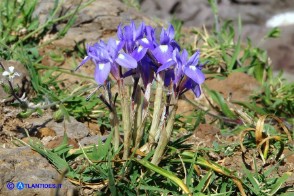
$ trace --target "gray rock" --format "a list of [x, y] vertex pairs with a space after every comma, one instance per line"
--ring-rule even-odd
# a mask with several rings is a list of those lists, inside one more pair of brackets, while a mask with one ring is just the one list
[[[290, 11], [294, 11], [294, 0], [233, 0], [222, 0], [218, 2], [218, 15], [221, 21], [228, 20], [234, 21], [237, 30], [237, 25], [238, 17], [241, 17], [243, 27], [242, 30], [242, 35], [244, 42], [246, 37], [250, 37], [254, 45], [267, 50], [270, 58], [272, 59], [273, 65], [276, 70], [283, 70], [289, 74], [294, 75], [293, 53], [294, 49], [294, 44], [293, 39], [294, 35], [293, 30], [293, 26], [282, 27], [282, 33], [281, 37], [274, 40], [262, 40], [265, 35], [270, 30], [266, 28], [266, 22], [276, 14]], [[191, 0], [179, 1], [161, 0], [160, 2], [155, 0], [146, 0], [141, 2], [141, 9], [143, 12], [151, 17], [157, 17], [161, 19], [169, 20], [173, 17], [177, 18], [183, 21], [185, 26], [200, 27], [205, 25], [207, 29], [212, 29], [214, 22], [214, 17], [209, 4], [207, 0]], [[162, 5], [168, 5], [166, 7]]]
[[102, 135], [104, 136], [97, 135], [93, 135], [95, 136], [91, 136], [83, 138], [79, 143], [83, 146], [91, 145], [94, 144], [98, 144], [98, 140], [101, 139], [103, 142], [107, 139], [108, 135]]
[[269, 56], [276, 57], [271, 59], [273, 64], [278, 66], [288, 74], [292, 73], [292, 82], [294, 79], [294, 75], [293, 77], [294, 71], [294, 55], [293, 57], [294, 49], [294, 25], [291, 26], [281, 27], [281, 34], [280, 38], [276, 39], [270, 39], [263, 43], [263, 47], [265, 47], [268, 51]]
[[[66, 35], [62, 39], [54, 41], [54, 45], [59, 47], [66, 48], [70, 48], [74, 47], [78, 43], [84, 41], [88, 43], [98, 42], [97, 41], [102, 38], [108, 38], [116, 34], [117, 26], [121, 23], [129, 22], [131, 20], [146, 21], [144, 22], [155, 24], [153, 22], [129, 7], [117, 0], [110, 0], [106, 1], [102, 0], [96, 0], [87, 6], [78, 13], [77, 19]], [[48, 18], [49, 12], [53, 5], [55, 0], [41, 0], [34, 14], [39, 17], [40, 24], [45, 22], [44, 18]], [[66, 14], [74, 10], [81, 1], [71, 0], [65, 0], [63, 6], [63, 10], [67, 10]], [[62, 29], [65, 25], [67, 21], [63, 21], [55, 25], [57, 30]], [[84, 3], [88, 1], [82, 1]], [[65, 12], [62, 13], [64, 16]]]
[[54, 121], [50, 121], [46, 126], [47, 127], [54, 130], [55, 131], [57, 136], [63, 136], [64, 134], [64, 132], [65, 130], [69, 138], [75, 139], [79, 140], [89, 135], [89, 130], [87, 126], [82, 123], [77, 121], [74, 117], [70, 117], [70, 122], [66, 120], [62, 122], [59, 123]]
[[[56, 180], [60, 180], [60, 175], [51, 165], [46, 159], [36, 152], [32, 151], [29, 147], [20, 147], [12, 149], [0, 148], [0, 195], [17, 195], [28, 196], [35, 195], [39, 196], [54, 195], [56, 189], [48, 188], [40, 188], [32, 189], [24, 188], [23, 190], [19, 190], [15, 187], [12, 191], [7, 188], [7, 183], [10, 182], [14, 183], [15, 186], [17, 182], [22, 182], [26, 184], [31, 184], [35, 183], [40, 184], [56, 184]], [[75, 188], [70, 182], [63, 178], [61, 189], [59, 191], [60, 195], [70, 195]]]

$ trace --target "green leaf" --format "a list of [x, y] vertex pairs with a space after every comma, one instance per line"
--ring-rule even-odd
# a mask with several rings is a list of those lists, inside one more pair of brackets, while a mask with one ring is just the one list
[[103, 143], [105, 144], [102, 144], [102, 140], [100, 137], [98, 141], [98, 146], [102, 152], [101, 153], [101, 158], [107, 157], [107, 156], [111, 151], [112, 146], [111, 144], [113, 133], [112, 131], [108, 136], [105, 142]]
[[[141, 185], [140, 184], [139, 189], [144, 190], [150, 191], [154, 191], [158, 192], [162, 194], [166, 194], [167, 195], [171, 193], [171, 191], [169, 190], [158, 187], [153, 186]], [[177, 194], [176, 192], [175, 194]]]
[[117, 194], [117, 190], [115, 184], [115, 179], [113, 173], [113, 171], [111, 167], [112, 167], [112, 164], [109, 156], [108, 163], [108, 170], [109, 184], [109, 188], [111, 192], [111, 195], [116, 196]]
[[66, 175], [67, 176], [73, 178], [75, 177], [75, 175], [72, 169], [69, 165], [66, 160], [63, 159], [57, 154], [48, 149], [45, 149], [42, 145], [34, 143], [35, 142], [31, 142], [29, 143], [31, 148], [39, 153], [50, 161], [56, 167], [59, 172], [64, 172], [64, 170], [66, 170], [68, 171]]
[[243, 165], [243, 170], [246, 177], [250, 182], [253, 187], [251, 187], [248, 183], [244, 183], [250, 190], [254, 192], [255, 195], [261, 195], [261, 192], [260, 187], [257, 181], [247, 168]]
[[218, 9], [216, 0], [208, 0], [209, 3], [212, 10], [215, 15], [218, 14]]
[[61, 53], [50, 52], [49, 55], [52, 60], [58, 63], [64, 62], [65, 58]]
[[202, 177], [195, 189], [196, 191], [201, 192], [205, 186], [205, 185], [210, 177], [211, 177], [212, 172], [210, 171], [208, 172], [207, 172], [205, 176]]
[[[74, 13], [71, 18], [70, 18], [68, 22], [65, 26], [65, 27], [61, 29], [58, 33], [58, 37], [59, 36], [63, 37], [68, 31], [72, 26], [76, 20], [77, 18], [76, 13]], [[78, 11], [78, 8], [75, 10]]]
[[220, 108], [222, 113], [224, 113], [227, 117], [234, 118], [236, 117], [234, 113], [230, 110], [228, 106], [225, 102], [224, 98], [217, 92], [213, 90], [210, 90], [206, 88], [209, 95], [213, 100]]
[[59, 106], [59, 110], [60, 108], [65, 119], [66, 120], [70, 122], [70, 116], [66, 108], [63, 104], [60, 104]]
[[91, 159], [94, 161], [99, 161], [100, 159], [99, 152], [96, 144], [94, 144], [93, 147], [92, 155]]
[[131, 159], [136, 162], [137, 162], [147, 168], [157, 173], [158, 173], [167, 178], [177, 185], [187, 194], [191, 193], [189, 189], [183, 181], [176, 176], [171, 172], [163, 169], [162, 168], [155, 165], [151, 163], [146, 160], [142, 159], [143, 160], [135, 159]]
[[31, 116], [31, 114], [35, 112], [35, 109], [28, 109], [24, 111], [23, 111], [18, 114], [18, 117], [23, 118], [29, 118], [27, 117]]
[[277, 181], [273, 186], [272, 184], [271, 190], [269, 194], [272, 195], [274, 195], [287, 180], [292, 174], [292, 172], [285, 172], [280, 178], [279, 177]]
[[253, 111], [254, 111], [259, 114], [264, 115], [268, 113], [262, 108], [258, 106], [254, 103], [242, 102], [236, 101], [232, 102], [243, 106]]
[[64, 118], [64, 114], [62, 109], [59, 109], [53, 113], [53, 117], [54, 121], [59, 122], [63, 120]]
[[238, 39], [237, 43], [234, 48], [234, 52], [232, 57], [228, 65], [228, 71], [232, 71], [234, 67], [234, 65], [235, 65], [240, 52], [241, 44], [241, 39], [239, 36]]
[[171, 23], [174, 27], [175, 31], [175, 38], [173, 38], [177, 41], [179, 41], [182, 35], [181, 32], [182, 27], [183, 23], [182, 21], [174, 17], [173, 17], [171, 21]]
[[281, 31], [281, 29], [277, 27], [276, 27], [272, 29], [267, 33], [267, 34], [265, 38], [276, 38], [280, 37]]
[[68, 137], [65, 131], [63, 137], [62, 141], [59, 146], [58, 146], [51, 151], [55, 152], [59, 152], [65, 150], [63, 149], [67, 149], [68, 145]]

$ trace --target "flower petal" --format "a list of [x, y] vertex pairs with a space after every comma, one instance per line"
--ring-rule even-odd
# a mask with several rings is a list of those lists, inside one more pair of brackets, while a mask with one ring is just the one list
[[178, 48], [176, 49], [180, 50], [180, 46], [179, 45], [175, 40], [171, 40], [169, 44], [175, 49]]
[[11, 66], [8, 68], [10, 73], [13, 73], [14, 72], [14, 68], [15, 67]]
[[100, 85], [104, 83], [108, 76], [110, 72], [111, 66], [111, 64], [109, 63], [100, 63], [96, 65], [94, 75], [95, 81]]
[[144, 86], [145, 87], [150, 83], [153, 81], [154, 75], [153, 68], [153, 64], [152, 62], [147, 55], [145, 56], [144, 56], [142, 60], [139, 62], [138, 66], [138, 70], [141, 76]]
[[127, 71], [121, 76], [124, 78], [125, 78], [132, 75], [136, 74], [136, 69], [131, 69]]
[[145, 55], [148, 49], [149, 48], [145, 48], [141, 46], [138, 47], [138, 48], [133, 51], [131, 55], [136, 61], [140, 61]]
[[164, 82], [164, 86], [168, 87], [170, 85], [171, 81], [173, 81], [175, 76], [174, 73], [175, 72], [171, 69], [170, 69], [166, 71], [165, 74]]
[[120, 39], [118, 40], [123, 40], [123, 34], [121, 26], [121, 25], [120, 23], [118, 27], [117, 30], [118, 28], [117, 33], [117, 37]]
[[128, 68], [136, 68], [137, 66], [137, 61], [131, 56], [125, 53], [120, 53], [116, 59], [115, 60], [117, 63], [123, 67]]
[[145, 26], [144, 22], [142, 22], [137, 30], [136, 28], [135, 31], [134, 36], [135, 34], [134, 40], [142, 39], [144, 35]]
[[2, 76], [6, 76], [10, 75], [10, 72], [6, 71], [5, 70], [2, 74]]
[[190, 58], [187, 63], [187, 66], [194, 65], [198, 65], [198, 63], [200, 55], [200, 51], [198, 49]]
[[191, 65], [192, 66], [185, 67], [184, 71], [185, 75], [186, 75], [190, 78], [195, 82], [198, 84], [202, 84], [204, 82], [205, 78], [205, 76], [198, 67]]
[[173, 51], [171, 46], [167, 45], [161, 45], [159, 46], [152, 51], [152, 52], [154, 56], [157, 60], [159, 63], [164, 64], [170, 60], [171, 58], [172, 60], [172, 53]]
[[159, 73], [159, 72], [167, 69], [172, 66], [176, 64], [176, 62], [172, 60], [171, 60], [167, 62], [162, 65], [158, 68], [157, 73]]
[[89, 60], [92, 59], [88, 56], [86, 56], [82, 61], [75, 69], [74, 71], [76, 71]]
[[194, 93], [197, 98], [200, 97], [201, 93], [201, 89], [200, 85], [196, 84], [193, 89], [192, 89]]
[[110, 72], [115, 79], [118, 80], [120, 77], [118, 65], [116, 63], [112, 63], [114, 64], [111, 64], [111, 68]]
[[181, 60], [184, 65], [187, 61], [188, 57], [188, 53], [186, 49], [185, 49], [182, 51]]
[[145, 48], [147, 48], [153, 50], [154, 49], [154, 45], [151, 40], [147, 39], [148, 38], [144, 38], [140, 40], [139, 39], [139, 44]]
[[160, 43], [161, 45], [165, 45], [169, 44], [170, 40], [169, 36], [168, 35], [164, 29], [162, 29], [160, 37]]
[[173, 25], [170, 24], [167, 30], [169, 38], [171, 39], [169, 40], [174, 39], [175, 33], [175, 31]]
[[17, 72], [14, 72], [13, 74], [13, 78], [16, 76], [20, 77], [19, 76], [21, 75]]

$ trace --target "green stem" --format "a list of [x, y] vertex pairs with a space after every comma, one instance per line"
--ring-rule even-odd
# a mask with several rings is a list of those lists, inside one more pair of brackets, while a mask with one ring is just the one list
[[131, 113], [130, 106], [130, 96], [127, 95], [129, 94], [125, 87], [123, 83], [123, 79], [118, 82], [119, 88], [119, 93], [121, 97], [121, 101], [122, 117], [123, 126], [124, 136], [124, 146], [123, 159], [127, 159], [129, 155], [130, 150], [131, 138], [131, 126], [130, 111]]
[[141, 123], [137, 122], [137, 127], [135, 141], [135, 147], [139, 147], [141, 141], [143, 137], [144, 130], [146, 121], [147, 119], [149, 108], [149, 104], [151, 87], [151, 83], [149, 83], [146, 88], [145, 92], [144, 97], [141, 101], [142, 106], [140, 106], [141, 114]]
[[139, 133], [141, 129], [138, 129], [141, 127], [142, 121], [142, 116], [143, 102], [142, 95], [140, 89], [141, 88], [137, 88], [136, 90], [135, 103], [135, 117], [134, 130], [133, 137], [135, 142], [135, 146], [139, 145], [140, 141], [137, 141], [138, 136], [139, 138], [140, 133]]
[[163, 90], [164, 82], [161, 75], [159, 74], [158, 73], [156, 80], [157, 78], [157, 85], [155, 94], [154, 107], [153, 107], [154, 109], [152, 119], [151, 127], [150, 129], [148, 141], [150, 145], [152, 145], [156, 142], [155, 139], [156, 133], [158, 129], [159, 124], [161, 115], [162, 103]]
[[153, 156], [152, 159], [151, 163], [158, 165], [161, 160], [162, 157], [165, 149], [167, 145], [170, 140], [171, 134], [172, 132], [175, 119], [177, 107], [176, 103], [169, 116], [166, 127], [161, 133], [158, 144], [156, 148]]
[[114, 151], [117, 151], [119, 148], [120, 135], [119, 132], [119, 122], [116, 110], [117, 109], [113, 108], [115, 110], [112, 112], [110, 112], [110, 122], [112, 126], [112, 128], [114, 132], [113, 141]]

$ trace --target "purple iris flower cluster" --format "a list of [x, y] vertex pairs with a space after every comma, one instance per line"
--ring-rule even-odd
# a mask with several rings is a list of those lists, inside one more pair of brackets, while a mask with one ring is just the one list
[[117, 80], [118, 80], [131, 75], [140, 77], [145, 87], [154, 80], [155, 74], [161, 74], [165, 87], [169, 87], [172, 85], [175, 93], [179, 95], [188, 90], [193, 90], [194, 94], [199, 97], [201, 93], [200, 85], [204, 82], [205, 77], [201, 70], [203, 65], [199, 64], [199, 58], [200, 54], [198, 50], [189, 59], [188, 53], [185, 49], [181, 51], [179, 44], [174, 40], [175, 32], [174, 28], [171, 24], [167, 29], [162, 29], [159, 42], [155, 39], [155, 29], [142, 23], [141, 23], [138, 28], [132, 20], [131, 24], [125, 26], [119, 25], [117, 33], [118, 40], [109, 39], [108, 43], [101, 41], [92, 45], [87, 45], [87, 55], [81, 63], [79, 67], [89, 60], [92, 60], [96, 66], [94, 76], [97, 83], [101, 86], [106, 81], [110, 73]]

